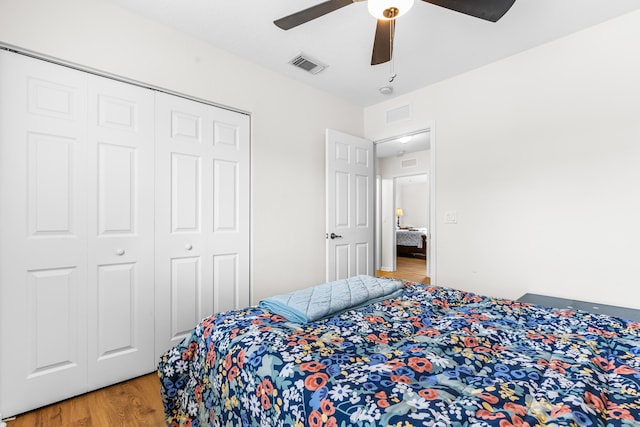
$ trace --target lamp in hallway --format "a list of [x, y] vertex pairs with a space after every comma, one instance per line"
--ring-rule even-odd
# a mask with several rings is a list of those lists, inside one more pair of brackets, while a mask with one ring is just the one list
[[400, 227], [400, 216], [401, 218], [404, 214], [403, 209], [401, 208], [396, 208], [396, 211], [395, 211], [397, 218], [397, 227]]

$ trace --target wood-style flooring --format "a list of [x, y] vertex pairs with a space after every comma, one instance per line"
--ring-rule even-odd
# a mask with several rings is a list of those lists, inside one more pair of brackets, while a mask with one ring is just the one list
[[147, 375], [89, 393], [41, 408], [18, 416], [13, 420], [7, 421], [7, 427], [160, 427], [165, 425], [162, 401], [160, 397], [160, 383], [156, 372]]
[[430, 284], [430, 278], [426, 276], [426, 260], [417, 258], [401, 257], [397, 257], [396, 266], [396, 271], [392, 272], [388, 272], [379, 270], [376, 271], [376, 275], [384, 277], [389, 277], [399, 279], [403, 279], [426, 284]]
[[[155, 372], [147, 375], [41, 408], [18, 416], [13, 420], [7, 421], [7, 427], [156, 427], [165, 426], [162, 402], [160, 396], [160, 382]], [[397, 257], [397, 271], [393, 272], [377, 271], [375, 275], [402, 279], [429, 284], [429, 279], [426, 275], [426, 261], [417, 258]]]

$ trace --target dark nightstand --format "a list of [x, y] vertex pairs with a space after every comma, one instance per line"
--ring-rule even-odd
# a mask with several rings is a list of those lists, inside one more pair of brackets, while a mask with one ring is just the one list
[[619, 317], [637, 322], [640, 322], [640, 310], [582, 301], [577, 300], [560, 298], [528, 293], [516, 300], [522, 302], [531, 303], [548, 307], [563, 309], [570, 309], [583, 310], [591, 313], [602, 314]]

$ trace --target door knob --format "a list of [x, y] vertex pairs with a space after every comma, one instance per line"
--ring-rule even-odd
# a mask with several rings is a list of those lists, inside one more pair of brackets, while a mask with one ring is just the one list
[[125, 250], [123, 249], [117, 249], [115, 252], [116, 255], [121, 256], [125, 254]]
[[190, 244], [186, 244], [185, 247], [186, 250], [191, 251], [193, 248], [194, 247]]
[[341, 238], [343, 237], [340, 235], [338, 235], [332, 232], [330, 235], [331, 240], [332, 239]]

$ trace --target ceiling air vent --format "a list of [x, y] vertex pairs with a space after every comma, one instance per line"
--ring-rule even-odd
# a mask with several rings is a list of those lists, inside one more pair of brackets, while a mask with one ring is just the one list
[[409, 120], [411, 117], [411, 108], [409, 104], [401, 106], [386, 111], [386, 124], [389, 124], [401, 121]]
[[312, 74], [317, 74], [325, 69], [327, 66], [321, 63], [302, 54], [299, 54], [290, 60], [289, 63], [295, 66]]
[[417, 165], [417, 159], [413, 158], [415, 159], [407, 159], [402, 161], [401, 163], [401, 167], [403, 168], [407, 168], [416, 167]]

